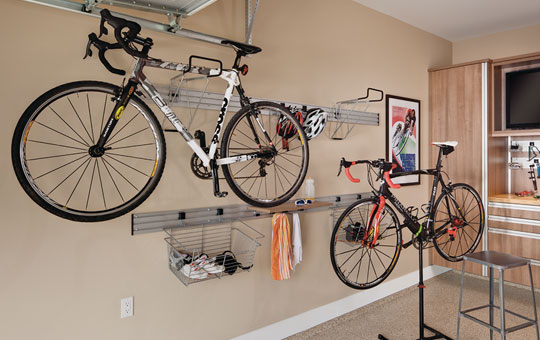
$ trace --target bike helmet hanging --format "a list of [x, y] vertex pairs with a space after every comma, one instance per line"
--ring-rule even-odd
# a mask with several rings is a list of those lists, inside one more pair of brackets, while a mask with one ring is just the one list
[[319, 108], [313, 108], [307, 111], [306, 118], [303, 123], [303, 128], [306, 135], [308, 139], [312, 139], [318, 136], [323, 130], [326, 124], [327, 120], [327, 113], [323, 110]]
[[[276, 130], [279, 136], [285, 139], [289, 139], [295, 136], [298, 132], [296, 128], [292, 122], [284, 116], [282, 114], [277, 125]], [[300, 110], [295, 113], [295, 117], [302, 125], [303, 119], [302, 115]]]

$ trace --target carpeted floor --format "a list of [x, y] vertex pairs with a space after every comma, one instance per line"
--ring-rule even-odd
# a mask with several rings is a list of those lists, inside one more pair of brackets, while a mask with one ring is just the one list
[[[364, 307], [300, 333], [286, 339], [291, 340], [301, 340], [305, 339], [316, 340], [343, 340], [352, 339], [357, 340], [378, 339], [378, 334], [382, 334], [390, 340], [413, 340], [419, 338], [418, 309], [418, 289], [414, 286]], [[425, 323], [453, 339], [457, 338], [457, 316], [458, 310], [461, 272], [455, 271], [450, 271], [424, 282], [427, 286], [424, 291], [425, 301]], [[464, 283], [463, 304], [463, 310], [489, 304], [489, 287], [487, 278], [466, 274]], [[515, 312], [533, 319], [532, 298], [530, 288], [506, 283], [504, 292], [505, 300], [505, 309]], [[462, 317], [460, 335], [460, 340], [472, 340], [489, 339], [489, 329]], [[506, 340], [529, 340], [536, 339], [536, 328], [533, 326], [516, 331], [507, 335]], [[520, 324], [522, 320], [506, 312], [506, 319], [507, 328]], [[488, 322], [489, 313], [487, 308], [482, 311], [474, 312], [473, 316]], [[500, 316], [495, 308], [495, 327], [500, 325]], [[496, 306], [498, 304], [498, 280], [496, 280], [497, 288], [495, 295]], [[494, 334], [492, 339], [500, 339], [500, 334]], [[536, 291], [536, 301], [540, 300], [540, 293]], [[424, 337], [433, 336], [427, 330]], [[537, 303], [537, 310], [540, 315], [540, 303]]]

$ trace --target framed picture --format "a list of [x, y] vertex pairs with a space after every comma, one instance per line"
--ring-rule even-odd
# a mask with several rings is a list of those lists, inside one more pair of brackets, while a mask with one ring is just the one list
[[[386, 160], [398, 165], [391, 173], [402, 172], [408, 172], [420, 169], [420, 101], [413, 99], [390, 95], [386, 95]], [[391, 179], [395, 184], [408, 185], [420, 184], [420, 175], [405, 175]]]

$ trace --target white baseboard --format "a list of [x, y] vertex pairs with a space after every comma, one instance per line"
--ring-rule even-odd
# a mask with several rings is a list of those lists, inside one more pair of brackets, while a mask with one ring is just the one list
[[[308, 311], [231, 339], [232, 340], [248, 340], [252, 339], [263, 340], [269, 340], [282, 339], [313, 327], [364, 306], [400, 291], [418, 283], [418, 271], [414, 271], [398, 278], [385, 282], [374, 288], [354, 294], [323, 306]], [[426, 280], [451, 270], [451, 269], [434, 265], [423, 268], [424, 281]]]

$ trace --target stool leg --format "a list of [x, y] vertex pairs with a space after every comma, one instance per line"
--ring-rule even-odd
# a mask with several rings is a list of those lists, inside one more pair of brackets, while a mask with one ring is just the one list
[[[494, 311], [493, 305], [494, 307], [494, 296], [493, 281], [494, 269], [491, 267], [489, 267], [489, 323], [492, 327], [493, 325]], [[493, 331], [494, 330], [490, 329], [490, 340], [493, 340]]]
[[501, 340], [505, 340], [506, 339], [505, 332], [506, 328], [505, 327], [505, 321], [504, 300], [504, 281], [503, 270], [499, 268], [499, 283], [500, 311], [500, 315], [501, 321], [500, 326]]
[[457, 339], [455, 340], [459, 340], [460, 338], [460, 320], [462, 308], [462, 302], [463, 290], [464, 278], [465, 260], [463, 260], [462, 263], [462, 271], [460, 289], [459, 308], [458, 314], [457, 327]]
[[530, 262], [528, 265], [529, 269], [530, 282], [531, 286], [532, 297], [534, 316], [535, 324], [536, 328], [537, 340], [540, 340], [539, 328], [538, 324], [538, 320], [536, 306], [534, 289], [532, 271]]

